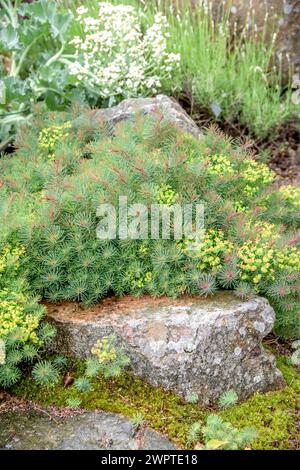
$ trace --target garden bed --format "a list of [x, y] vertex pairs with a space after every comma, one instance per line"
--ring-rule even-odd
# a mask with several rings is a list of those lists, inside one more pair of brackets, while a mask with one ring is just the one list
[[[300, 82], [297, 77], [283, 76], [280, 64], [274, 58], [276, 35], [269, 23], [262, 31], [246, 23], [239, 31], [230, 22], [231, 9], [221, 7], [217, 18], [210, 2], [199, 2], [198, 8], [191, 8], [191, 2], [141, 2], [137, 0], [81, 3], [67, 0], [26, 2], [6, 0], [1, 2], [0, 29], [0, 223], [0, 388], [0, 413], [4, 423], [20, 411], [20, 421], [28, 422], [27, 410], [47, 428], [43, 415], [68, 417], [85, 414], [87, 423], [98, 422], [97, 411], [120, 413], [128, 418], [102, 416], [129, 429], [128, 440], [146, 436], [146, 427], [160, 432], [182, 449], [299, 449], [299, 403], [300, 323], [299, 312], [300, 236]], [[274, 358], [260, 343], [273, 326], [273, 334], [263, 343], [276, 354], [279, 371]]]

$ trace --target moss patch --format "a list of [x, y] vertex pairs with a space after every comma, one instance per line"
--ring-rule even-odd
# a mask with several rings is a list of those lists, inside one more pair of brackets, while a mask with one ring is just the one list
[[[211, 410], [203, 409], [198, 405], [185, 403], [181, 398], [176, 395], [154, 387], [127, 373], [116, 380], [93, 380], [93, 391], [84, 394], [77, 392], [73, 386], [65, 387], [62, 383], [49, 389], [41, 389], [29, 376], [11, 391], [17, 395], [44, 405], [66, 406], [67, 399], [72, 397], [80, 399], [83, 408], [90, 410], [100, 409], [104, 411], [117, 412], [133, 418], [138, 413], [142, 413], [148, 425], [157, 430], [166, 434], [177, 443], [185, 448], [192, 447], [188, 442], [188, 433], [191, 425], [198, 421], [204, 423], [206, 417]], [[245, 402], [225, 411], [219, 412], [223, 418], [239, 428], [249, 425], [254, 425], [259, 432], [259, 438], [251, 446], [256, 449], [296, 449], [299, 445], [299, 418], [300, 402], [300, 377], [294, 367], [288, 365], [286, 357], [279, 357], [278, 366], [284, 375], [287, 385], [283, 390], [261, 394], [256, 394]], [[70, 361], [67, 371], [75, 378], [84, 373], [84, 364], [79, 361]]]

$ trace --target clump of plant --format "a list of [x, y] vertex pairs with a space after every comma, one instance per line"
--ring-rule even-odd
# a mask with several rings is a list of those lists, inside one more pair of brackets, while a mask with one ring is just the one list
[[128, 366], [130, 362], [129, 358], [126, 354], [123, 347], [118, 346], [117, 341], [117, 337], [113, 334], [98, 340], [92, 348], [91, 352], [94, 357], [86, 359], [86, 373], [87, 377], [93, 377], [101, 374], [104, 378], [117, 377], [123, 372], [124, 368]]
[[199, 395], [196, 393], [192, 392], [188, 392], [185, 399], [187, 403], [192, 404], [198, 403], [199, 399]]
[[238, 397], [237, 393], [233, 390], [229, 390], [229, 391], [223, 393], [220, 397], [218, 401], [219, 406], [222, 410], [223, 409], [229, 408], [235, 405], [238, 401]]
[[[219, 289], [231, 290], [242, 299], [261, 294], [268, 297], [277, 312], [276, 330], [282, 335], [299, 336], [299, 274], [300, 270], [299, 233], [300, 218], [296, 187], [279, 190], [271, 185], [276, 176], [266, 165], [253, 159], [246, 146], [237, 144], [213, 128], [205, 130], [200, 141], [178, 129], [160, 110], [147, 117], [137, 115], [135, 120], [118, 124], [113, 135], [107, 126], [94, 120], [94, 112], [75, 109], [69, 113], [53, 113], [37, 116], [32, 126], [23, 128], [17, 138], [18, 149], [13, 158], [6, 157], [1, 160], [0, 216], [4, 243], [16, 237], [27, 250], [21, 266], [32, 290], [50, 301], [69, 299], [90, 305], [113, 293], [120, 297], [126, 294], [176, 297], [185, 294], [213, 295]], [[204, 233], [193, 226], [191, 232], [177, 236], [174, 231], [174, 207], [192, 203], [204, 205]], [[151, 211], [146, 209], [160, 203], [169, 214], [170, 237], [164, 240], [161, 229], [157, 237], [151, 237]], [[129, 214], [127, 235], [119, 232], [119, 201], [125, 197], [128, 207], [143, 203], [144, 224], [140, 224], [141, 210]], [[103, 203], [115, 209], [116, 230], [107, 236], [108, 219], [99, 210]], [[57, 128], [63, 129], [63, 136], [57, 140]], [[45, 144], [45, 134], [51, 143], [51, 148]], [[98, 237], [103, 228], [107, 238]]]
[[34, 103], [44, 99], [48, 108], [53, 109], [58, 109], [71, 101], [74, 95], [71, 88], [66, 87], [69, 81], [68, 67], [60, 61], [65, 51], [67, 40], [67, 33], [72, 17], [71, 12], [59, 12], [56, 2], [50, 2], [43, 0], [25, 3], [19, 0], [2, 0], [0, 4], [0, 73], [1, 77], [0, 82], [0, 141], [3, 141], [0, 147], [4, 149], [12, 137], [15, 127], [23, 123], [31, 115]]
[[[11, 245], [5, 245], [0, 252], [0, 337], [1, 347], [0, 370], [0, 387], [7, 388], [13, 385], [21, 378], [22, 372], [21, 366], [24, 362], [31, 363], [39, 357], [39, 352], [48, 341], [52, 338], [54, 331], [50, 325], [41, 323], [44, 309], [31, 294], [25, 279], [20, 276], [20, 264], [25, 251], [23, 247], [17, 244], [15, 246]], [[42, 382], [42, 374], [40, 374], [40, 382]], [[40, 363], [39, 368], [43, 367]]]
[[248, 448], [252, 441], [258, 436], [256, 429], [252, 427], [245, 427], [241, 430], [233, 427], [230, 422], [225, 422], [219, 415], [212, 414], [207, 417], [206, 426], [201, 428], [204, 440], [204, 446], [197, 446], [196, 449], [211, 450], [242, 450]]
[[87, 359], [85, 365], [85, 375], [77, 378], [74, 382], [74, 388], [81, 393], [86, 393], [91, 391], [93, 387], [92, 386], [91, 379], [100, 376], [106, 379], [114, 377], [119, 377], [130, 362], [129, 358], [126, 354], [123, 347], [119, 346], [118, 347], [116, 335], [112, 334], [102, 338], [97, 341], [91, 350], [92, 356]]
[[142, 31], [142, 23], [143, 15], [142, 11], [130, 5], [117, 5], [107, 2], [100, 2], [98, 16], [93, 17], [87, 8], [83, 6], [78, 7], [76, 13], [76, 21], [81, 27], [81, 35], [76, 35], [70, 43], [74, 45], [76, 60], [69, 61], [70, 74], [74, 77], [74, 83], [79, 88], [83, 86], [86, 90], [87, 94], [94, 95], [94, 99], [99, 99], [99, 94], [110, 106], [124, 97], [135, 96], [145, 96], [156, 93], [163, 88], [170, 88], [170, 84], [174, 78], [174, 69], [178, 68], [180, 60], [180, 54], [170, 53], [168, 49], [168, 23], [166, 17], [159, 11], [155, 14], [153, 23], [147, 24], [146, 29]]

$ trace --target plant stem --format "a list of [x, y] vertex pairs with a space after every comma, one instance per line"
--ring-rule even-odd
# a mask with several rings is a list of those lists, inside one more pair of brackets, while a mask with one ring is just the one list
[[46, 63], [45, 66], [47, 67], [49, 66], [60, 58], [65, 48], [65, 43], [62, 42], [61, 48], [60, 48], [58, 52], [51, 57]]

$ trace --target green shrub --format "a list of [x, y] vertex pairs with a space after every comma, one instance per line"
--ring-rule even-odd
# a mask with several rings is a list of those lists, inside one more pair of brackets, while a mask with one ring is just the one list
[[[145, 118], [139, 115], [133, 122], [119, 123], [113, 137], [106, 126], [95, 121], [92, 112], [76, 109], [73, 113], [40, 115], [29, 128], [24, 128], [17, 138], [18, 149], [13, 158], [5, 157], [0, 163], [2, 186], [0, 190], [0, 212], [3, 243], [15, 237], [27, 249], [22, 264], [22, 269], [32, 289], [40, 295], [51, 301], [66, 299], [77, 300], [89, 305], [112, 293], [120, 296], [127, 294], [177, 297], [185, 293], [210, 295], [217, 289], [234, 289], [237, 296], [246, 298], [255, 293], [267, 296], [275, 307], [277, 314], [276, 328], [281, 334], [295, 335], [299, 334], [299, 234], [299, 189], [290, 186], [279, 190], [271, 185], [275, 175], [262, 163], [252, 159], [245, 146], [236, 144], [214, 129], [207, 130], [199, 141], [179, 130], [161, 115]], [[205, 232], [203, 242], [198, 243], [196, 238], [131, 240], [125, 239], [101, 240], [96, 237], [97, 209], [102, 202], [118, 205], [119, 196], [128, 196], [128, 204], [143, 203], [148, 207], [153, 203], [203, 203], [205, 211]], [[65, 129], [59, 139], [55, 138], [57, 128]], [[48, 134], [48, 145], [44, 139]]]
[[46, 324], [41, 325], [41, 320], [44, 310], [30, 294], [27, 284], [24, 278], [20, 277], [20, 266], [21, 260], [24, 255], [24, 248], [18, 245], [6, 245], [0, 253], [0, 336], [2, 357], [0, 363], [0, 387], [8, 388], [19, 380], [21, 376], [21, 370], [20, 366], [24, 362], [30, 363], [36, 359], [41, 348], [53, 334], [53, 329]]

